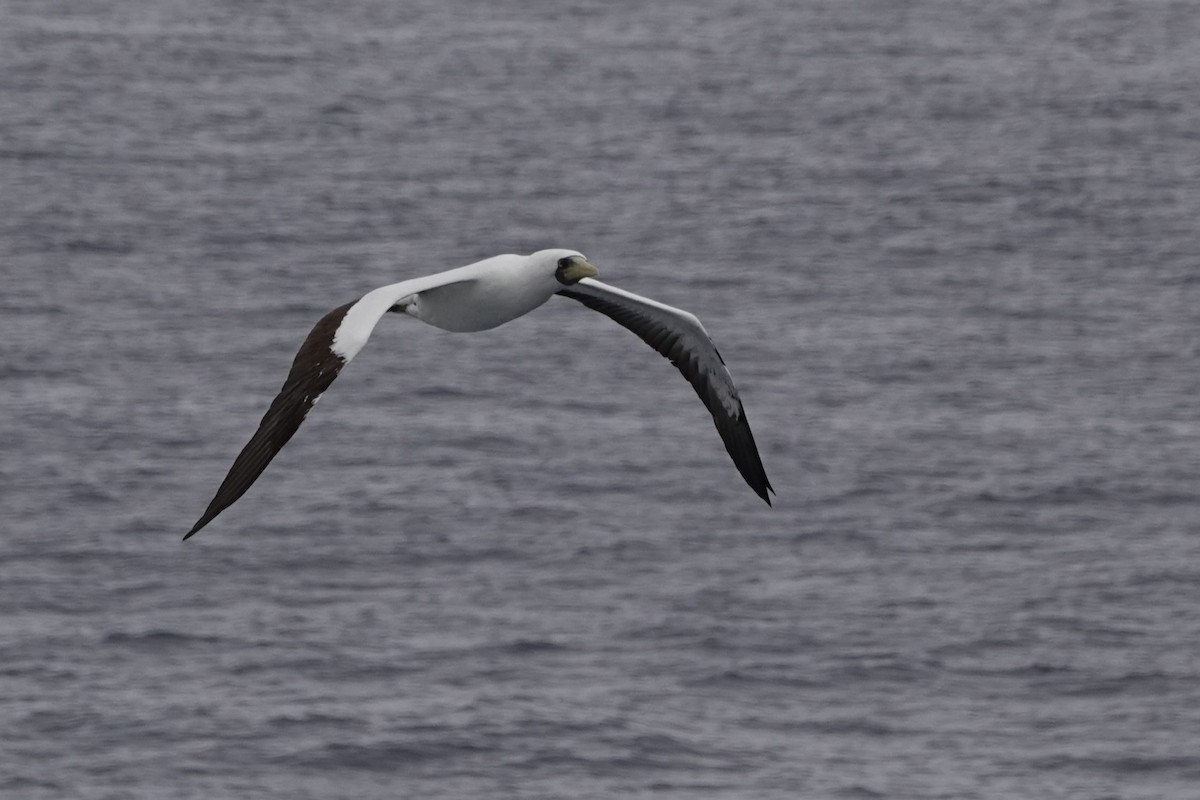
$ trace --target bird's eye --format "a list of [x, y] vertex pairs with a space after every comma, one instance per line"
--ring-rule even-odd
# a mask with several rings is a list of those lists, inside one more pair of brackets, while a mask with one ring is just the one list
[[557, 268], [555, 272], [555, 276], [559, 283], [566, 285], [571, 285], [574, 281], [569, 280], [566, 276], [566, 271], [572, 266], [572, 257], [569, 256], [558, 259], [557, 263]]

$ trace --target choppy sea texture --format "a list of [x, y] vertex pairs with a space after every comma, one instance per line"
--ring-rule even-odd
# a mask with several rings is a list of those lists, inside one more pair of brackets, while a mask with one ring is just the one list
[[[10, 0], [0, 16], [0, 797], [93, 798], [1193, 798], [1200, 783], [1200, 370], [1200, 104], [1200, 17], [1189, 2], [1003, 2], [283, 3]], [[308, 327], [327, 310], [378, 285], [496, 254], [554, 245], [582, 249], [612, 283], [688, 308], [704, 320], [739, 382], [778, 500], [769, 510], [740, 481], [699, 403], [666, 362], [607, 320], [565, 300], [486, 335], [458, 336], [390, 318], [251, 492], [194, 540], [180, 544], [274, 393]]]

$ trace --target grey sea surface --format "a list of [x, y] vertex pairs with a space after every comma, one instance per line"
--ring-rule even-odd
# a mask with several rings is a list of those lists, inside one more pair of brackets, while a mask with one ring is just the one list
[[[1200, 793], [1200, 17], [1193, 2], [833, 2], [292, 2], [0, 0], [0, 798], [15, 798], [1196, 798]], [[777, 496], [769, 509], [740, 480], [693, 391], [663, 359], [607, 319], [563, 298], [488, 334], [456, 335], [390, 316], [252, 490], [194, 539], [181, 543], [270, 401], [308, 329], [324, 312], [377, 286], [487, 257], [551, 246], [582, 249], [611, 283], [691, 310], [705, 322], [736, 378]]]

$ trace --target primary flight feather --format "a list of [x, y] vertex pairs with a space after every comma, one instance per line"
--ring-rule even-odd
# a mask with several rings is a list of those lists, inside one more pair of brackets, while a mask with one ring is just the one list
[[747, 484], [770, 505], [770, 487], [735, 385], [721, 357], [697, 317], [687, 312], [594, 280], [599, 271], [578, 252], [553, 248], [526, 256], [504, 254], [466, 266], [382, 287], [329, 312], [314, 326], [297, 353], [285, 381], [250, 440], [240, 452], [204, 513], [183, 539], [191, 537], [242, 496], [299, 427], [319, 397], [360, 350], [383, 315], [390, 311], [405, 313], [431, 325], [450, 331], [469, 332], [493, 328], [530, 312], [557, 294], [579, 301], [627, 328], [665, 357], [687, 378], [710, 413], [728, 452]]

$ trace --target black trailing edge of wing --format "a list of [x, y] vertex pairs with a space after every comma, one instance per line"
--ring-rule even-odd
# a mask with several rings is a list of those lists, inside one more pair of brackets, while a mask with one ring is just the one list
[[335, 334], [352, 303], [347, 303], [325, 315], [312, 329], [297, 354], [282, 388], [272, 402], [254, 434], [238, 455], [216, 494], [199, 520], [183, 538], [188, 539], [241, 497], [262, 473], [270, 462], [296, 432], [316, 401], [333, 382], [346, 362], [331, 349]]

